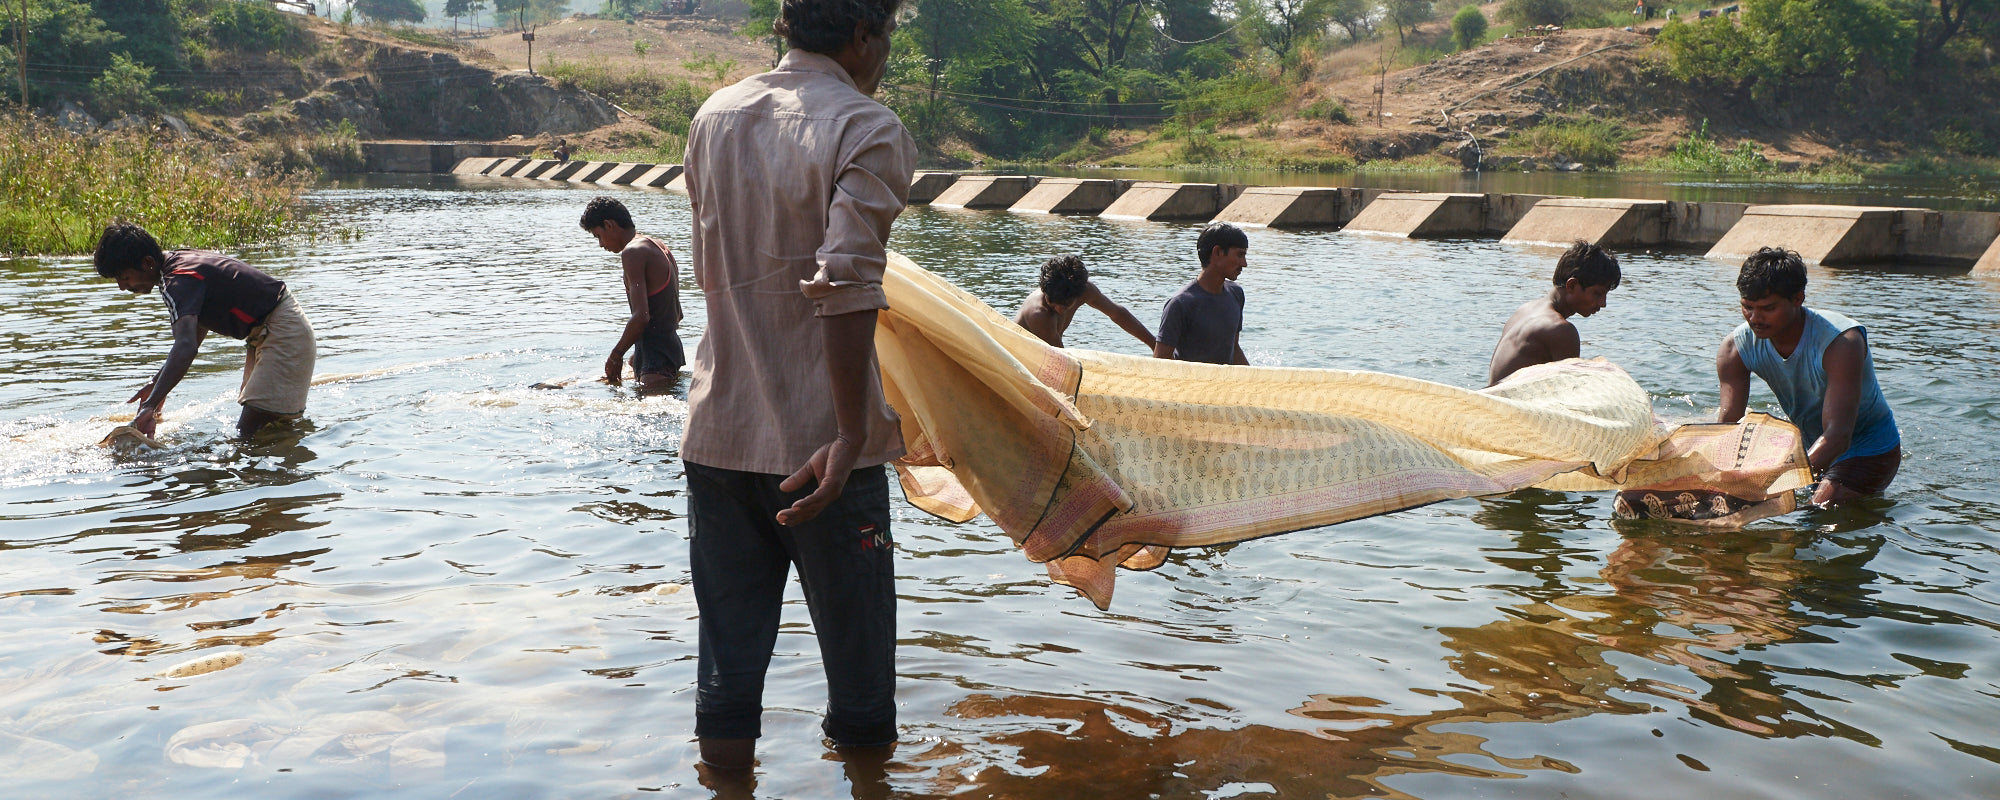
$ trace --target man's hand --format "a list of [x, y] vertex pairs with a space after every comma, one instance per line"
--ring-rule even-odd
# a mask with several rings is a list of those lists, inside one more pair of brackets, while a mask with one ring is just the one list
[[814, 491], [778, 513], [775, 519], [782, 525], [790, 526], [804, 523], [814, 518], [842, 494], [847, 477], [854, 470], [859, 448], [844, 436], [820, 447], [804, 466], [780, 483], [779, 490], [787, 492], [798, 491], [806, 486], [809, 479], [818, 481]]
[[157, 409], [142, 407], [135, 416], [131, 424], [132, 428], [149, 437], [155, 436], [158, 413]]
[[604, 379], [606, 383], [615, 386], [621, 385], [624, 368], [624, 356], [622, 352], [614, 351], [607, 359], [604, 365]]
[[142, 402], [148, 399], [151, 395], [155, 387], [155, 381], [150, 381], [125, 402], [129, 403]]

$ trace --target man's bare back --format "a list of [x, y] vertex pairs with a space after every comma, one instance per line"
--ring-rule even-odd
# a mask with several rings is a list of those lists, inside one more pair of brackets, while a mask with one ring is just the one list
[[1150, 349], [1155, 341], [1151, 333], [1130, 311], [1103, 295], [1093, 283], [1087, 283], [1084, 292], [1077, 301], [1065, 307], [1049, 301], [1041, 289], [1033, 290], [1023, 302], [1015, 318], [1016, 323], [1052, 346], [1064, 347], [1063, 337], [1071, 323], [1077, 310], [1087, 305], [1103, 313], [1122, 329], [1143, 343]]
[[1497, 384], [1513, 373], [1529, 366], [1578, 357], [1580, 352], [1580, 336], [1574, 325], [1556, 309], [1548, 297], [1528, 301], [1521, 305], [1506, 322], [1489, 366], [1489, 386]]

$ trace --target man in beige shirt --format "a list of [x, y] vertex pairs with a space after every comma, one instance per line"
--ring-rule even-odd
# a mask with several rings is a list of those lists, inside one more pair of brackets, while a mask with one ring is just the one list
[[915, 145], [894, 113], [871, 98], [885, 71], [899, 0], [788, 0], [777, 24], [792, 48], [775, 69], [714, 93], [691, 122], [684, 174], [694, 214], [691, 261], [708, 310], [708, 329], [695, 354], [683, 448], [690, 498], [690, 566], [700, 615], [696, 734], [704, 763], [730, 771], [752, 766], [764, 678], [772, 654], [788, 570], [797, 567], [821, 650], [830, 698], [823, 731], [841, 749], [881, 754], [896, 738], [894, 698], [895, 599], [885, 463], [903, 454], [898, 418], [883, 399], [873, 346], [875, 317], [887, 304], [881, 285], [891, 224], [904, 207], [915, 162]]

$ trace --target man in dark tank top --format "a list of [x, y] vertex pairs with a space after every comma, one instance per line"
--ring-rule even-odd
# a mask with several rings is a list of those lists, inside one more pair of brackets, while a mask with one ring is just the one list
[[579, 223], [583, 229], [595, 236], [602, 249], [620, 254], [623, 284], [631, 313], [618, 341], [604, 363], [605, 381], [620, 386], [629, 351], [638, 389], [642, 394], [670, 390], [686, 360], [677, 329], [682, 316], [678, 298], [678, 266], [670, 250], [654, 238], [637, 234], [630, 213], [621, 202], [607, 197], [591, 199]]

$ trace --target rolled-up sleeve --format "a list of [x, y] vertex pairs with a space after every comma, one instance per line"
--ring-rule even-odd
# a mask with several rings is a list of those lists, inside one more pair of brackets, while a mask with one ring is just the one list
[[915, 144], [900, 123], [877, 125], [860, 136], [838, 174], [828, 206], [825, 238], [816, 255], [818, 270], [812, 280], [800, 282], [803, 294], [815, 301], [815, 315], [823, 317], [888, 308], [881, 283], [886, 264], [886, 244], [893, 222], [905, 206], [915, 164]]

